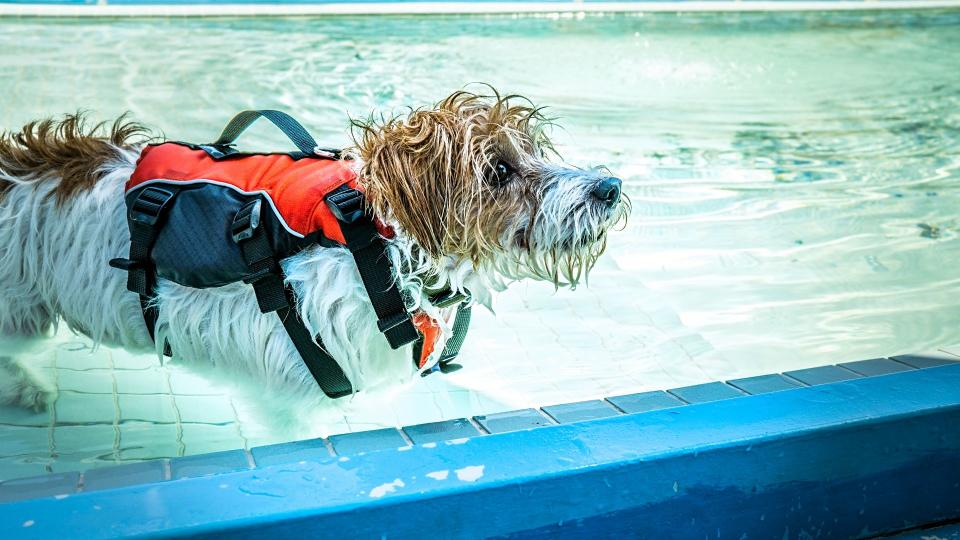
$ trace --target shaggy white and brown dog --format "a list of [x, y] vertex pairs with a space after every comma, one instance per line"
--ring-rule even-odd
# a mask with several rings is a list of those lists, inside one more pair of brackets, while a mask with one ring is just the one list
[[[528, 278], [550, 281], [558, 286], [577, 286], [603, 251], [609, 228], [627, 217], [630, 202], [621, 194], [620, 182], [601, 169], [579, 169], [550, 161], [552, 148], [542, 129], [550, 123], [523, 97], [478, 96], [461, 90], [431, 108], [414, 110], [405, 116], [354, 123], [355, 146], [346, 152], [377, 218], [394, 227], [397, 236], [388, 240], [388, 252], [410, 308], [440, 317], [429, 301], [429, 292], [448, 288], [470, 293], [477, 302], [489, 305], [491, 292], [502, 291], [510, 281]], [[48, 336], [59, 320], [98, 343], [145, 351], [158, 350], [147, 332], [137, 295], [126, 290], [126, 274], [106, 265], [111, 258], [126, 256], [130, 244], [123, 190], [148, 135], [141, 127], [121, 117], [109, 130], [103, 125], [86, 129], [81, 115], [31, 123], [0, 139], [0, 402], [41, 409], [54, 398], [54, 386], [12, 349], [11, 343]], [[168, 341], [178, 360], [214, 378], [251, 384], [269, 399], [329, 401], [308, 371], [276, 316], [259, 312], [252, 287], [239, 283], [211, 289], [194, 289], [159, 280], [157, 342]], [[317, 247], [307, 249], [281, 262], [289, 283], [298, 294], [300, 314], [359, 390], [408, 379], [415, 371], [408, 346], [392, 351], [376, 325], [376, 318], [349, 250]], [[437, 351], [451, 332], [444, 326]]]

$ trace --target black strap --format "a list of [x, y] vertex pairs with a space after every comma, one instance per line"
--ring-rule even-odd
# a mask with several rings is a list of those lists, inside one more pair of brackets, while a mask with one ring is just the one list
[[219, 147], [225, 147], [230, 145], [252, 124], [261, 117], [265, 118], [271, 122], [285, 134], [297, 147], [303, 154], [336, 158], [340, 157], [338, 151], [318, 147], [316, 141], [302, 125], [290, 116], [283, 112], [275, 110], [247, 110], [239, 113], [228, 123], [217, 140], [210, 146]]
[[365, 211], [364, 198], [361, 192], [346, 185], [342, 185], [326, 197], [327, 203], [338, 220], [348, 248], [352, 253], [362, 280], [378, 319], [378, 328], [385, 335], [392, 349], [399, 348], [418, 339], [419, 333], [412, 321], [396, 283], [389, 260], [386, 255], [386, 245], [377, 230], [373, 220]]
[[235, 216], [231, 229], [233, 239], [240, 247], [251, 273], [242, 281], [253, 286], [260, 310], [264, 313], [276, 312], [295, 347], [313, 377], [326, 395], [332, 398], [336, 398], [351, 394], [353, 390], [349, 380], [334, 358], [325, 350], [321, 341], [313, 336], [298, 313], [296, 299], [292, 291], [284, 285], [284, 275], [275, 258], [267, 236], [266, 229], [261, 223], [262, 198], [258, 198], [243, 206]]
[[[162, 219], [169, 204], [178, 192], [178, 188], [167, 186], [148, 186], [140, 191], [130, 208], [128, 215], [131, 241], [128, 259], [119, 258], [109, 261], [110, 266], [128, 271], [127, 289], [138, 294], [145, 321], [150, 338], [154, 341], [158, 311], [153, 299], [155, 295], [156, 277], [155, 269], [149, 255], [159, 234]], [[164, 353], [169, 354], [169, 345], [164, 343]]]
[[440, 359], [441, 367], [441, 371], [443, 368], [443, 364], [446, 364], [455, 358], [459, 353], [465, 340], [471, 320], [472, 314], [472, 308], [469, 303], [465, 302], [458, 307], [452, 330], [452, 336], [447, 341]]
[[350, 381], [332, 356], [326, 351], [320, 338], [313, 336], [307, 328], [296, 307], [296, 300], [292, 290], [287, 287], [288, 306], [280, 308], [277, 313], [288, 335], [309, 371], [323, 391], [328, 397], [337, 398], [352, 394], [353, 390]]
[[253, 285], [260, 311], [264, 313], [274, 312], [284, 307], [289, 307], [279, 267], [265, 230], [261, 225], [262, 198], [258, 198], [244, 205], [236, 214], [231, 226], [232, 239], [240, 246], [245, 261], [251, 272], [243, 279], [244, 283]]

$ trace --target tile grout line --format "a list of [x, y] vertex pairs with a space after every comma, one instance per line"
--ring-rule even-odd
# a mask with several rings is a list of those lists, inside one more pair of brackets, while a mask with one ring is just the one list
[[[242, 426], [237, 408], [235, 402], [231, 396], [227, 395], [226, 397], [229, 403], [234, 415], [234, 419], [236, 424], [236, 430], [238, 435], [243, 442], [243, 449], [249, 451], [250, 449], [249, 441], [244, 435]], [[250, 459], [252, 463], [252, 454]]]
[[320, 437], [325, 447], [330, 454], [331, 457], [336, 457], [339, 455], [333, 446], [328, 437]]
[[164, 372], [164, 375], [175, 416], [177, 451], [178, 458], [185, 455], [186, 447], [183, 441], [183, 431], [182, 418], [177, 404], [176, 395], [173, 390], [171, 380], [171, 374], [169, 369], [161, 362], [161, 368]]
[[404, 430], [403, 427], [395, 428], [397, 427], [393, 428], [398, 432], [399, 432], [402, 439], [406, 442], [408, 446], [413, 446], [415, 445], [411, 438], [409, 436]]
[[787, 379], [795, 382], [799, 384], [801, 388], [804, 387], [809, 387], [813, 386], [797, 378], [792, 376], [787, 373], [779, 373], [779, 376], [780, 375]]
[[51, 462], [45, 465], [44, 468], [48, 473], [52, 473], [52, 464], [56, 457], [55, 429], [57, 424], [56, 405], [60, 398], [59, 375], [57, 368], [59, 349], [54, 349], [52, 366], [53, 370], [54, 386], [57, 391], [57, 396], [52, 403], [48, 405], [49, 430], [48, 435], [48, 449]]
[[112, 353], [109, 355], [110, 369], [110, 373], [112, 384], [114, 408], [115, 412], [113, 425], [115, 433], [114, 446], [113, 445], [114, 455], [114, 460], [119, 461], [120, 454], [121, 434], [119, 427], [122, 415], [119, 402], [118, 384], [115, 373], [115, 365]]
[[491, 433], [486, 429], [476, 420], [476, 416], [472, 416], [467, 419], [480, 433], [482, 435], [488, 435]]

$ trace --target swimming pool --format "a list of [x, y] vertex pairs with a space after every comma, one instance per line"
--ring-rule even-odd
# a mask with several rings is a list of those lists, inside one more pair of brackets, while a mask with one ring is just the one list
[[[288, 433], [257, 417], [256, 403], [151, 359], [103, 349], [88, 355], [89, 344], [65, 333], [37, 356], [58, 374], [62, 402], [45, 416], [4, 411], [0, 427], [16, 444], [0, 445], [0, 478], [95, 467], [103, 464], [245, 447], [292, 438], [422, 422], [916, 351], [959, 342], [956, 274], [960, 152], [960, 13], [953, 11], [851, 13], [559, 15], [530, 16], [224, 19], [0, 20], [0, 122], [8, 129], [34, 117], [85, 108], [106, 119], [126, 110], [178, 140], [211, 138], [235, 111], [245, 108], [278, 108], [291, 111], [329, 144], [346, 144], [347, 116], [427, 103], [470, 81], [484, 81], [550, 106], [565, 130], [555, 132], [562, 155], [575, 164], [605, 164], [622, 176], [635, 208], [628, 229], [616, 234], [588, 289], [554, 294], [549, 287], [521, 285], [502, 297], [495, 316], [479, 312], [458, 373], [420, 380], [387, 395], [359, 396], [346, 411], [318, 416], [314, 433]], [[261, 140], [278, 147], [285, 142], [264, 128]]]

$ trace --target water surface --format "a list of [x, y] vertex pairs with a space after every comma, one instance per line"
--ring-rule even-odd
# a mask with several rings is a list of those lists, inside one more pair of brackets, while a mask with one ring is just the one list
[[[553, 132], [562, 155], [577, 165], [605, 164], [623, 177], [636, 211], [627, 229], [613, 236], [609, 252], [586, 290], [553, 294], [549, 287], [519, 285], [503, 298], [496, 315], [480, 314], [463, 356], [466, 369], [444, 379], [431, 377], [388, 396], [363, 397], [338, 419], [316, 427], [325, 433], [433, 420], [916, 351], [960, 342], [958, 215], [960, 200], [960, 11], [884, 13], [668, 14], [593, 16], [364, 17], [248, 19], [0, 20], [0, 125], [9, 129], [39, 116], [84, 109], [106, 119], [126, 111], [174, 139], [211, 140], [234, 112], [251, 107], [289, 110], [329, 145], [346, 144], [348, 118], [427, 104], [472, 81], [483, 81], [548, 106], [562, 128]], [[89, 344], [63, 335], [47, 355], [48, 368], [67, 375], [63, 411], [81, 393], [114, 405], [70, 424], [54, 414], [18, 425], [19, 449], [2, 452], [9, 467], [82, 468], [120, 459], [142, 459], [257, 444], [290, 437], [255, 419], [245, 421], [235, 398], [217, 398], [222, 414], [204, 417], [202, 400], [177, 395], [224, 395], [198, 380], [178, 387], [124, 386], [123, 366], [94, 353], [87, 363], [73, 353]], [[147, 379], [181, 379], [176, 367], [134, 363]], [[260, 126], [250, 133], [259, 146], [284, 147], [283, 138]], [[123, 394], [152, 396], [132, 406]], [[87, 384], [68, 370], [91, 374]], [[66, 353], [67, 367], [54, 363]]]

